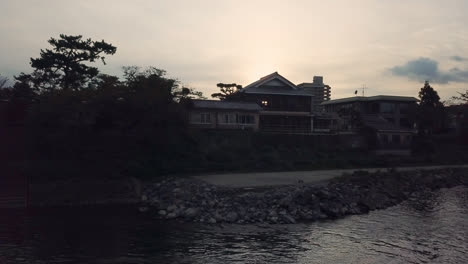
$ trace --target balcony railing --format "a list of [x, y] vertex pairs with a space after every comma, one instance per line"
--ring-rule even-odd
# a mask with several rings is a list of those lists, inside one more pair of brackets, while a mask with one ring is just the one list
[[271, 133], [292, 134], [310, 134], [312, 129], [305, 127], [290, 125], [261, 125], [260, 130], [260, 131], [265, 132]]

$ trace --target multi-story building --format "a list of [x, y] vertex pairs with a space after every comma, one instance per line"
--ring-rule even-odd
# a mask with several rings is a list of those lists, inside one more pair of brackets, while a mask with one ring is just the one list
[[413, 97], [380, 95], [371, 97], [358, 96], [331, 100], [321, 103], [327, 113], [337, 113], [341, 110], [348, 109], [352, 109], [358, 112], [362, 115], [372, 115], [381, 117], [396, 127], [403, 128], [413, 128], [413, 124], [411, 121], [411, 113], [416, 105], [417, 99]]
[[323, 112], [323, 107], [319, 104], [330, 99], [330, 86], [324, 84], [322, 76], [315, 76], [312, 83], [303, 83], [297, 86], [276, 72], [274, 72], [250, 84], [239, 90], [235, 100], [216, 101], [210, 100], [193, 100], [190, 116], [190, 123], [192, 127], [218, 129], [250, 129], [273, 133], [298, 134], [329, 133], [336, 122], [331, 116]]
[[409, 147], [413, 136], [416, 131], [414, 127], [413, 116], [416, 105], [417, 99], [413, 97], [380, 95], [367, 97], [360, 96], [330, 100], [322, 103], [326, 113], [334, 113], [340, 116], [340, 124], [338, 129], [343, 130], [352, 130], [359, 128], [366, 127], [372, 129], [375, 133], [377, 146], [381, 148], [405, 148]]
[[256, 103], [261, 106], [259, 125], [259, 130], [267, 132], [309, 134], [320, 132], [328, 132], [332, 120], [328, 117], [321, 113], [321, 107], [320, 103], [329, 99], [330, 90], [330, 86], [323, 84], [323, 77], [315, 76], [313, 83], [304, 83], [298, 86], [288, 80], [276, 72], [261, 78], [257, 81], [246, 86], [240, 90], [243, 100]]
[[322, 112], [324, 107], [320, 104], [325, 101], [329, 101], [331, 96], [331, 88], [330, 86], [323, 83], [323, 77], [321, 76], [314, 76], [313, 78], [313, 82], [311, 83], [302, 83], [296, 86], [304, 90], [311, 91], [313, 95], [312, 101], [313, 109], [314, 112]]

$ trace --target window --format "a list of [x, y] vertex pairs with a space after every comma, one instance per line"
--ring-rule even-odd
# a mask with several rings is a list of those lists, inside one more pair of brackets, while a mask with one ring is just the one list
[[395, 111], [395, 104], [391, 103], [381, 103], [380, 106], [380, 112], [383, 113], [394, 113]]
[[250, 115], [238, 115], [238, 119], [237, 117], [238, 123], [243, 124], [253, 124], [255, 123], [254, 116]]
[[210, 124], [211, 122], [211, 118], [210, 113], [201, 113], [200, 116], [200, 123]]
[[409, 120], [408, 118], [401, 118], [400, 121], [400, 125], [401, 127], [410, 128], [412, 127], [412, 125]]
[[395, 124], [395, 122], [394, 118], [385, 118], [387, 121], [393, 124]]
[[381, 134], [380, 137], [381, 137], [381, 141], [383, 144], [387, 144], [389, 141], [388, 135], [384, 134]]
[[400, 103], [402, 104], [399, 104], [400, 113], [403, 114], [408, 114], [409, 112], [409, 105], [407, 104]]
[[263, 106], [268, 106], [269, 104], [267, 100], [262, 100], [261, 103]]

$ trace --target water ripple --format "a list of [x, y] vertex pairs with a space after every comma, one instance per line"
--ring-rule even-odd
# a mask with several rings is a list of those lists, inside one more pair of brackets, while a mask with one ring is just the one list
[[65, 209], [56, 211], [44, 211], [28, 214], [17, 211], [0, 212], [0, 263], [31, 263], [35, 264], [50, 263], [140, 263], [317, 263], [468, 263], [468, 188], [458, 187], [427, 194], [419, 199], [414, 199], [393, 207], [363, 215], [350, 216], [343, 219], [294, 225], [256, 226], [227, 225], [213, 226], [161, 222], [135, 213], [134, 208]]

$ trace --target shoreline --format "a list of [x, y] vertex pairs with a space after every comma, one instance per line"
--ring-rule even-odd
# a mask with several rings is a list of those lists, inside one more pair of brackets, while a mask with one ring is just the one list
[[[96, 206], [134, 206], [136, 211], [144, 212], [159, 219], [213, 224], [222, 223], [253, 224], [287, 224], [339, 218], [349, 215], [367, 213], [372, 210], [388, 208], [425, 192], [462, 185], [468, 186], [468, 167], [456, 167], [425, 170], [396, 170], [392, 169], [373, 171], [356, 171], [324, 181], [309, 183], [301, 181], [289, 185], [240, 187], [218, 186], [200, 180], [196, 177], [170, 177], [143, 183], [133, 178], [100, 180], [70, 179], [48, 184], [34, 184], [32, 190], [34, 200], [29, 208], [79, 207]], [[283, 176], [289, 177], [286, 171]]]
[[142, 197], [143, 211], [148, 210], [158, 218], [163, 219], [213, 224], [222, 223], [251, 224], [289, 224], [328, 219], [334, 219], [355, 214], [364, 214], [373, 210], [387, 208], [398, 204], [411, 197], [415, 197], [426, 192], [463, 185], [468, 186], [468, 168], [444, 168], [435, 170], [400, 171], [392, 170], [372, 172], [360, 171], [334, 178], [325, 183], [317, 184], [306, 184], [301, 182], [294, 185], [263, 188], [233, 188], [216, 186], [194, 179], [170, 178], [147, 186]]

